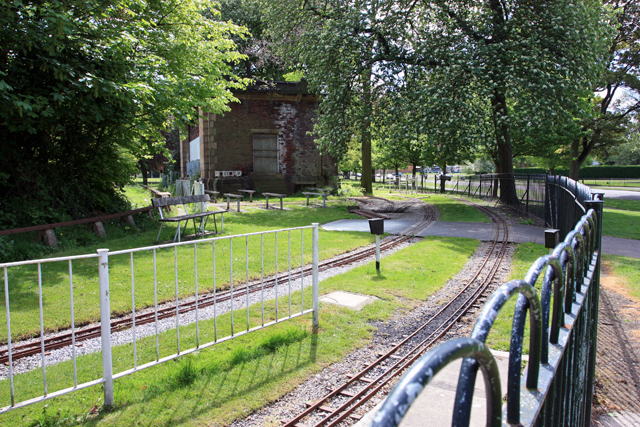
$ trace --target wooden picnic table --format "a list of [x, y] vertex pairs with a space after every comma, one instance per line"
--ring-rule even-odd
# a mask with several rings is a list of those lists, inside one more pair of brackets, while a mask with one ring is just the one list
[[326, 198], [328, 195], [328, 193], [326, 192], [304, 192], [301, 194], [306, 195], [307, 199], [307, 206], [309, 206], [309, 200], [310, 196], [321, 196], [323, 199], [323, 207], [326, 207]]
[[269, 209], [269, 197], [278, 197], [280, 200], [280, 210], [283, 210], [283, 198], [288, 196], [285, 194], [263, 192], [262, 195], [265, 196], [266, 200], [266, 209]]
[[213, 197], [214, 203], [216, 202], [218, 197], [220, 193], [221, 192], [209, 190], [204, 190], [205, 194], [208, 194]]
[[231, 193], [224, 193], [223, 196], [227, 198], [227, 210], [229, 210], [230, 202], [230, 198], [235, 198], [237, 202], [237, 212], [240, 212], [240, 201], [244, 199], [244, 195], [240, 195]]
[[253, 190], [247, 190], [241, 189], [243, 190], [236, 190], [240, 193], [244, 193], [249, 194], [250, 199], [249, 202], [252, 203], [252, 198], [253, 194], [257, 191]]

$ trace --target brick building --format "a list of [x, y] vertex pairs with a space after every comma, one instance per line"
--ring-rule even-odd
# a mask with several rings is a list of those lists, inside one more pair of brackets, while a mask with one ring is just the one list
[[[308, 186], [315, 187], [327, 185], [331, 177], [337, 175], [337, 161], [333, 156], [320, 154], [312, 136], [308, 135], [313, 126], [313, 119], [317, 116], [318, 97], [308, 93], [305, 82], [260, 82], [234, 94], [241, 101], [229, 104], [231, 111], [220, 114], [204, 113], [197, 127], [189, 126], [187, 138], [181, 142], [181, 173], [183, 177], [198, 172], [208, 188], [220, 191], [231, 191], [239, 188], [256, 189], [260, 191], [291, 193]], [[234, 171], [233, 176], [227, 176], [229, 171]]]

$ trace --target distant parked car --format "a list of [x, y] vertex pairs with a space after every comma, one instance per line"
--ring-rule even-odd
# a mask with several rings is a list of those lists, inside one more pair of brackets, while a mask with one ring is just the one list
[[394, 174], [390, 173], [389, 172], [386, 176], [387, 179], [393, 179], [395, 178]]

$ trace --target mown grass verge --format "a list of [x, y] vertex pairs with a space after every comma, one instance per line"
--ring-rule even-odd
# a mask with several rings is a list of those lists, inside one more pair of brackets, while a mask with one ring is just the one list
[[[500, 312], [494, 323], [488, 336], [486, 342], [489, 347], [495, 350], [508, 351], [510, 347], [511, 330], [514, 310], [515, 310], [516, 298], [512, 297], [505, 305]], [[549, 250], [542, 245], [531, 243], [518, 244], [513, 256], [510, 274], [508, 280], [523, 279], [531, 266], [539, 257], [549, 253]], [[528, 354], [529, 349], [528, 344], [529, 323], [527, 319], [524, 337], [523, 353]], [[542, 281], [542, 276], [536, 284], [536, 289], [540, 292]]]
[[[377, 275], [374, 262], [321, 282], [321, 295], [334, 290], [363, 293], [376, 296], [378, 300], [358, 311], [321, 303], [320, 328], [318, 335], [311, 333], [311, 316], [303, 316], [217, 345], [193, 355], [119, 379], [115, 383], [115, 407], [108, 411], [103, 409], [101, 387], [95, 387], [51, 400], [46, 407], [41, 404], [13, 411], [0, 416], [0, 423], [19, 426], [55, 425], [122, 426], [197, 426], [226, 425], [275, 400], [327, 365], [340, 360], [349, 352], [366, 344], [374, 332], [373, 323], [386, 320], [395, 313], [408, 310], [427, 298], [462, 268], [477, 247], [478, 241], [467, 239], [435, 237], [427, 239], [383, 259], [381, 273]], [[37, 370], [16, 377], [16, 389], [20, 400], [42, 393], [42, 372]], [[72, 385], [72, 366], [70, 361], [47, 368], [49, 391]], [[78, 361], [80, 381], [99, 376], [100, 354], [82, 356]], [[114, 373], [133, 367], [132, 345], [114, 347]], [[138, 350], [139, 364], [155, 359], [155, 336], [139, 341]], [[160, 357], [175, 352], [176, 338], [174, 330], [160, 336]], [[181, 349], [185, 349], [195, 344], [195, 325], [180, 328]], [[200, 339], [203, 343], [214, 336], [213, 319], [200, 323]], [[218, 337], [230, 332], [231, 317], [228, 313], [217, 320]], [[9, 403], [8, 381], [0, 381], [0, 405]], [[246, 310], [238, 310], [234, 318], [236, 331], [241, 330], [246, 321]], [[275, 317], [275, 304], [272, 300], [266, 306], [267, 318]], [[260, 309], [252, 307], [250, 314], [252, 321], [259, 321]], [[281, 420], [273, 418], [265, 426], [278, 426]], [[310, 305], [310, 292], [305, 292], [305, 307]], [[279, 301], [280, 308], [288, 305], [288, 297]], [[294, 309], [301, 296], [297, 294], [292, 298]]]
[[474, 207], [466, 204], [460, 200], [460, 196], [453, 197], [451, 196], [436, 194], [414, 196], [410, 195], [404, 197], [396, 195], [390, 195], [382, 191], [373, 193], [374, 195], [391, 200], [405, 200], [411, 197], [416, 197], [425, 202], [434, 206], [440, 214], [439, 221], [464, 222], [477, 222], [486, 223], [491, 222], [487, 216]]
[[[216, 265], [215, 278], [212, 267], [214, 250], [212, 242], [198, 242], [196, 253], [192, 245], [156, 250], [157, 270], [154, 276], [153, 251], [137, 252], [134, 257], [135, 299], [137, 310], [154, 304], [154, 278], [157, 276], [158, 302], [175, 299], [177, 293], [180, 298], [194, 294], [197, 274], [199, 292], [227, 288], [233, 279], [236, 284], [247, 279], [247, 241], [249, 246], [248, 254], [249, 280], [287, 269], [290, 252], [293, 268], [302, 265], [301, 250], [304, 249], [304, 263], [311, 262], [311, 230], [278, 233], [277, 244], [275, 234], [264, 236], [264, 274], [260, 260], [262, 244], [260, 236], [216, 242], [215, 255]], [[353, 218], [344, 205], [322, 209], [294, 207], [287, 211], [257, 211], [225, 214], [224, 235], [228, 236], [309, 225], [314, 222], [324, 223], [338, 219]], [[37, 265], [9, 267], [8, 274], [12, 330], [13, 339], [36, 335], [40, 331], [38, 270]], [[70, 276], [68, 262], [42, 263], [42, 281], [45, 331], [51, 331], [70, 326]], [[99, 317], [97, 258], [73, 261], [72, 269], [75, 325], [96, 321]], [[110, 256], [109, 265], [111, 305], [112, 314], [131, 312], [131, 261], [128, 255]], [[106, 247], [112, 251], [151, 246], [155, 240], [157, 228], [152, 226], [145, 232], [132, 231], [126, 235], [56, 253], [56, 257], [96, 253], [97, 248]], [[320, 231], [320, 260], [374, 242], [374, 237], [365, 233]], [[161, 239], [173, 238], [175, 226], [164, 226]], [[6, 320], [3, 315], [0, 319], [0, 330], [6, 330]], [[1, 287], [0, 296], [4, 310], [4, 286]], [[0, 337], [0, 342], [7, 342], [5, 335]], [[177, 257], [177, 274], [175, 267]]]
[[603, 235], [632, 239], [640, 239], [640, 211], [621, 210], [611, 209], [604, 209], [603, 220]]

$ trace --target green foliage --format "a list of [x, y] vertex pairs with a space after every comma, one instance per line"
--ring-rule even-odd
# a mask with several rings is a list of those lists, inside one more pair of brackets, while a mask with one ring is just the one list
[[631, 211], [612, 209], [604, 209], [603, 220], [603, 234], [605, 235], [623, 238], [640, 240], [640, 212], [636, 211]]
[[615, 147], [611, 150], [611, 155], [607, 160], [614, 163], [616, 165], [640, 165], [640, 138], [636, 137], [632, 141], [619, 145]]
[[[588, 166], [580, 169], [580, 179], [611, 178], [640, 178], [640, 166], [606, 166]], [[542, 168], [530, 168], [515, 168], [514, 173], [539, 174], [543, 174], [547, 173], [547, 170]], [[565, 168], [555, 168], [553, 173], [557, 175], [569, 176], [569, 169]]]
[[240, 87], [244, 81], [236, 79], [229, 64], [241, 58], [229, 37], [243, 32], [230, 23], [216, 23], [205, 19], [201, 12], [211, 4], [205, 0], [142, 1], [138, 0], [109, 2], [102, 0], [59, 2], [5, 1], [0, 19], [0, 139], [0, 228], [26, 226], [83, 217], [93, 212], [113, 212], [126, 209], [127, 205], [120, 191], [135, 170], [135, 160], [155, 149], [170, 116], [181, 123], [196, 119], [198, 106], [219, 113], [233, 98], [229, 88]]

